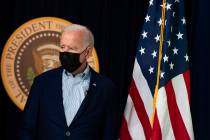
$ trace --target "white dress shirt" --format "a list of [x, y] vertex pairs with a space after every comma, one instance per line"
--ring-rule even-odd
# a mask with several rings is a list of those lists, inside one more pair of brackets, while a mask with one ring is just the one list
[[64, 109], [66, 120], [68, 126], [70, 125], [78, 110], [87, 93], [88, 87], [89, 89], [90, 77], [90, 69], [88, 65], [87, 65], [86, 69], [81, 73], [77, 75], [74, 76], [70, 73], [65, 70], [63, 70], [62, 79], [62, 92]]

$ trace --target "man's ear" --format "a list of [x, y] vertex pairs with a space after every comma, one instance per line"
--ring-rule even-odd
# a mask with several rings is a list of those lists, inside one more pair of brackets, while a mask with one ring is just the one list
[[90, 57], [92, 53], [93, 47], [88, 47], [86, 53], [86, 59]]

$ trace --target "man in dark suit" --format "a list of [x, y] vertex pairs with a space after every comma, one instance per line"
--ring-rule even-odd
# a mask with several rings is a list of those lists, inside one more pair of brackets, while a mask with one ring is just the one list
[[22, 123], [19, 135], [21, 140], [117, 140], [120, 121], [119, 114], [119, 97], [115, 86], [109, 79], [104, 77], [97, 73], [87, 64], [87, 60], [90, 55], [94, 45], [94, 39], [91, 31], [83, 26], [74, 24], [65, 28], [61, 34], [60, 43], [61, 49], [59, 58], [62, 66], [44, 73], [35, 78], [24, 110]]

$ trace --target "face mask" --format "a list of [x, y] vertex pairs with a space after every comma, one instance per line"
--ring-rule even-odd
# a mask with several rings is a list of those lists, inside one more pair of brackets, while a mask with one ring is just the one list
[[60, 52], [60, 56], [59, 57], [62, 67], [66, 70], [71, 73], [78, 69], [82, 64], [79, 60], [80, 60], [80, 54], [82, 54], [86, 49], [81, 53], [77, 53], [67, 52]]

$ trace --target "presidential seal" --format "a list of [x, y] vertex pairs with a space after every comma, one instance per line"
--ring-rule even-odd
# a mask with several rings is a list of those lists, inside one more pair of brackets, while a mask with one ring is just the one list
[[[70, 25], [71, 23], [63, 19], [52, 17], [40, 17], [42, 18], [37, 18], [29, 21], [19, 27], [10, 37], [4, 47], [1, 60], [1, 74], [3, 81], [4, 86], [9, 96], [16, 105], [22, 110], [23, 110], [29, 94], [30, 88], [33, 82], [34, 77], [44, 72], [49, 70], [60, 66], [59, 57], [59, 50], [60, 52], [59, 44], [59, 40], [62, 29], [66, 26]], [[95, 49], [94, 49], [91, 56], [88, 60], [89, 65], [96, 71], [99, 72], [99, 64], [97, 55]]]

